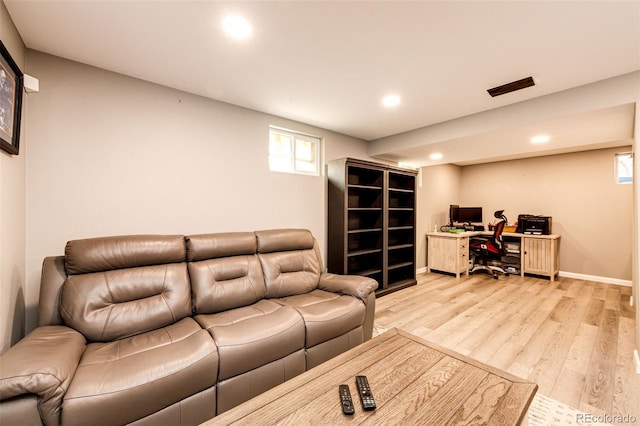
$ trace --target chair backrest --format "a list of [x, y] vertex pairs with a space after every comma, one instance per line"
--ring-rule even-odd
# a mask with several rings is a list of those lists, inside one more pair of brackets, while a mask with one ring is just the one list
[[502, 235], [506, 222], [505, 220], [501, 220], [496, 224], [494, 228], [493, 241], [494, 244], [502, 253], [503, 249], [503, 244]]

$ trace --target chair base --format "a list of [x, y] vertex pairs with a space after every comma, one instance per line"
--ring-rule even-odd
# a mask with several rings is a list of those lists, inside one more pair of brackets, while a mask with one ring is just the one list
[[[470, 275], [477, 271], [485, 271], [491, 274], [494, 279], [498, 279], [498, 273], [501, 273], [508, 277], [509, 273], [500, 266], [492, 265], [488, 264], [489, 260], [485, 256], [477, 256], [477, 255], [472, 258], [472, 266], [469, 270]], [[475, 262], [479, 259], [479, 263]]]
[[510, 274], [503, 269], [503, 268], [496, 266], [490, 265], [478, 264], [473, 266], [473, 267], [469, 272], [469, 274], [472, 274], [477, 271], [485, 271], [491, 274], [493, 274], [492, 275], [494, 279], [498, 279], [498, 272], [502, 273], [506, 276]]

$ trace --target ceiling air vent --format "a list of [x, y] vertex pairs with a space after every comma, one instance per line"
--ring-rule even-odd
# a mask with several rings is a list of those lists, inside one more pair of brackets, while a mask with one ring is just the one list
[[531, 76], [526, 78], [495, 87], [487, 90], [489, 94], [493, 97], [499, 96], [508, 93], [536, 85], [533, 79]]

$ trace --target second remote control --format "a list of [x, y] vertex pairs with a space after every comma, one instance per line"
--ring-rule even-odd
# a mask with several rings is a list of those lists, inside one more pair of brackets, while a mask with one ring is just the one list
[[356, 376], [356, 383], [360, 397], [364, 410], [376, 410], [376, 403], [370, 389], [367, 377], [365, 376]]
[[348, 385], [339, 385], [339, 392], [341, 400], [342, 408], [344, 415], [351, 415], [355, 412], [351, 396], [350, 390]]

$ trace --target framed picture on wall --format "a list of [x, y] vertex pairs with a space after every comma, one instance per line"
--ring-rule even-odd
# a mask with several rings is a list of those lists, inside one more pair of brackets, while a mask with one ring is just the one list
[[19, 143], [22, 99], [23, 91], [23, 74], [1, 41], [0, 42], [0, 148], [16, 156], [19, 152]]

